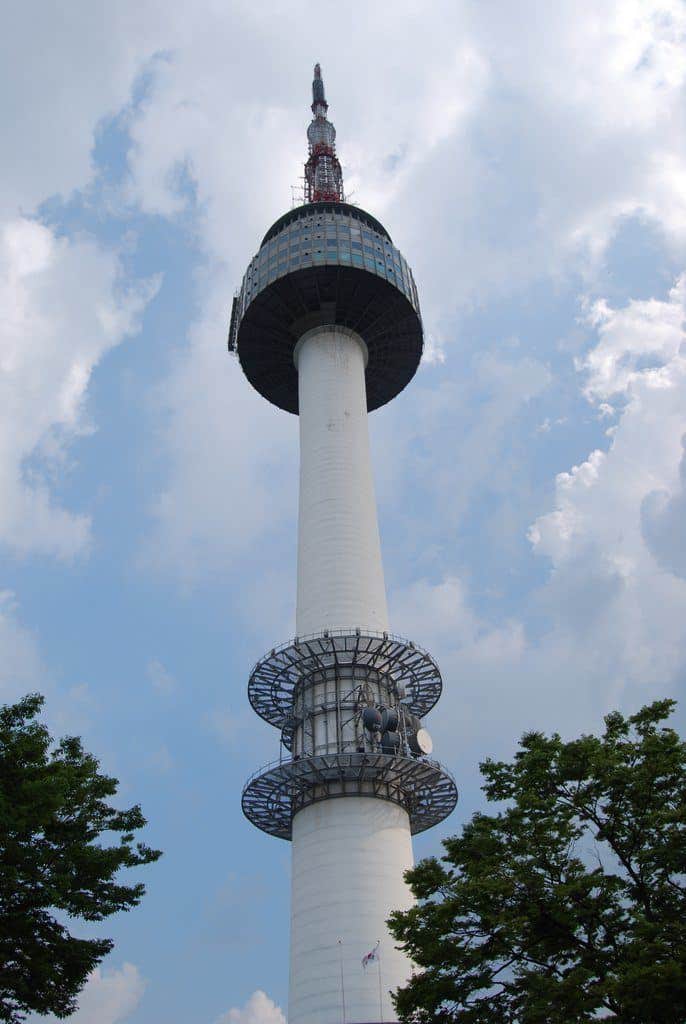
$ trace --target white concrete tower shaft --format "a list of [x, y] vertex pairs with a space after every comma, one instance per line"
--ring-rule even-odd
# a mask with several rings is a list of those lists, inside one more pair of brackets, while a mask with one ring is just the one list
[[[390, 995], [410, 974], [409, 959], [395, 947], [384, 923], [392, 910], [410, 907], [412, 898], [402, 874], [413, 864], [409, 816], [400, 805], [363, 795], [321, 800], [300, 810], [293, 819], [289, 1024], [388, 1024], [396, 1019]], [[296, 347], [300, 427], [300, 484], [298, 554], [297, 629], [299, 636], [336, 629], [381, 631], [389, 629], [369, 445], [365, 383], [366, 348], [360, 336], [341, 326], [316, 328], [303, 336]], [[378, 957], [364, 969], [361, 960], [378, 943]]]
[[363, 627], [379, 632], [389, 628], [370, 452], [365, 385], [366, 346], [359, 336], [344, 327], [333, 326], [310, 330], [299, 341], [295, 351], [299, 393], [300, 470], [297, 599], [296, 628], [299, 636], [330, 629]]

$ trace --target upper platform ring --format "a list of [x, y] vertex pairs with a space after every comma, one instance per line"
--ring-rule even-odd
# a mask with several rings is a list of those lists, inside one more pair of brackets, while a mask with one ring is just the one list
[[401, 686], [405, 693], [402, 704], [410, 712], [420, 718], [424, 717], [439, 700], [442, 690], [442, 681], [439, 667], [429, 653], [411, 642], [388, 633], [377, 633], [361, 630], [333, 630], [296, 639], [274, 649], [257, 663], [250, 674], [248, 693], [250, 704], [261, 718], [280, 729], [286, 728], [292, 719], [294, 695], [298, 683], [317, 673], [327, 673], [337, 667], [349, 675], [370, 670], [387, 677], [390, 689], [398, 696]]
[[293, 413], [298, 413], [298, 381], [292, 353], [300, 336], [312, 327], [336, 324], [350, 328], [362, 337], [370, 354], [365, 373], [368, 411], [374, 410], [394, 398], [413, 377], [422, 356], [423, 334], [416, 286], [410, 268], [381, 224], [365, 211], [345, 203], [314, 203], [298, 207], [279, 219], [266, 234], [259, 252], [251, 262], [233, 304], [228, 348], [237, 351], [244, 372], [257, 391], [280, 408]]

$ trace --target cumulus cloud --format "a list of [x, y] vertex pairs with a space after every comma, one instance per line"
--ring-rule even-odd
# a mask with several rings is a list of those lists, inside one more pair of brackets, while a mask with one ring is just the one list
[[392, 593], [390, 603], [394, 625], [428, 648], [439, 663], [445, 685], [439, 707], [427, 717], [426, 723], [435, 738], [435, 750], [448, 766], [459, 773], [461, 786], [482, 758], [509, 753], [519, 734], [533, 728], [574, 731], [594, 727], [613, 699], [591, 656], [579, 651], [579, 630], [569, 626], [562, 614], [544, 634], [531, 635], [526, 607], [502, 621], [496, 621], [485, 612], [476, 611], [476, 595], [461, 578], [453, 576], [434, 582], [424, 580]]
[[[125, 962], [120, 968], [106, 969], [98, 967], [90, 975], [78, 999], [78, 1009], [69, 1019], [76, 1024], [118, 1024], [127, 1020], [140, 1003], [146, 987], [146, 982], [135, 965]], [[56, 1022], [56, 1018], [49, 1016], [44, 1019], [51, 1022]]]
[[[676, 251], [686, 239], [685, 138], [679, 114], [686, 71], [683, 58], [686, 12], [676, 0], [588, 1], [569, 9], [532, 3], [486, 10], [480, 4], [399, 6], [393, 21], [372, 11], [352, 53], [345, 41], [332, 55], [312, 55], [305, 37], [285, 51], [280, 42], [300, 10], [166, 6], [163, 19], [154, 1], [107, 10], [103, 75], [93, 76], [87, 65], [94, 47], [79, 46], [78, 74], [109, 85], [55, 97], [53, 122], [60, 128], [65, 108], [81, 129], [60, 151], [51, 182], [35, 161], [5, 197], [19, 238], [5, 243], [14, 283], [15, 321], [29, 325], [36, 358], [27, 366], [29, 346], [10, 346], [8, 363], [19, 391], [38, 398], [0, 453], [0, 464], [10, 499], [0, 519], [0, 534], [18, 550], [42, 549], [70, 558], [88, 544], [89, 522], [83, 512], [63, 509], [50, 491], [50, 465], [64, 458], [69, 439], [90, 428], [83, 404], [89, 375], [104, 353], [134, 328], [146, 295], [113, 306], [117, 267], [83, 241], [66, 242], [17, 214], [18, 205], [83, 184], [91, 173], [88, 146], [100, 113], [125, 108], [134, 77], [148, 64], [143, 99], [125, 110], [131, 141], [126, 200], [165, 218], [190, 208], [207, 262], [198, 278], [198, 304], [204, 310], [156, 397], [170, 472], [152, 503], [153, 525], [143, 563], [174, 571], [185, 583], [251, 558], [277, 530], [294, 527], [296, 423], [254, 396], [223, 349], [230, 293], [268, 220], [282, 212], [288, 183], [300, 174], [310, 64], [321, 56], [349, 184], [359, 200], [383, 216], [418, 271], [432, 353], [452, 357], [458, 317], [475, 302], [580, 271], [592, 275], [618, 226], [633, 214], [653, 223]], [[618, 309], [603, 299], [589, 299], [583, 317], [597, 339], [578, 365], [586, 395], [600, 417], [613, 418], [612, 436], [558, 474], [552, 510], [536, 514], [530, 534], [536, 553], [548, 557], [552, 572], [540, 600], [554, 620], [549, 656], [575, 648], [580, 607], [595, 609], [610, 637], [638, 621], [632, 657], [653, 649], [649, 601], [672, 598], [680, 608], [680, 565], [663, 540], [678, 518], [682, 489], [678, 470], [684, 431], [681, 322], [683, 281], [665, 299], [635, 300]], [[484, 481], [504, 494], [514, 480], [500, 454], [521, 410], [552, 382], [545, 358], [494, 353], [492, 346], [470, 362], [469, 389], [453, 382], [424, 388], [414, 419], [388, 416], [374, 429], [389, 452], [379, 475], [379, 497], [389, 503], [411, 482], [429, 494], [442, 525], [457, 522]], [[484, 663], [500, 649], [520, 665], [532, 649], [520, 618], [497, 623], [475, 618], [455, 575], [406, 593], [406, 608], [435, 601], [458, 612], [460, 647]], [[72, 294], [76, 263], [88, 256], [92, 344], [55, 359], [50, 293]], [[427, 451], [424, 440], [438, 424], [466, 443]], [[674, 670], [681, 648], [658, 628], [667, 660], [655, 676]], [[340, 10], [323, 9], [321, 29], [335, 25], [340, 40]], [[71, 314], [61, 313], [60, 338], [74, 336]], [[433, 53], [430, 64], [412, 59], [417, 51]], [[80, 27], [89, 39], [97, 29], [85, 18]], [[449, 645], [452, 626], [445, 626], [441, 643]], [[557, 419], [543, 419], [542, 436]]]
[[286, 1019], [281, 1009], [261, 990], [256, 990], [250, 997], [242, 1008], [232, 1008], [218, 1018], [214, 1024], [286, 1024]]
[[[414, 265], [422, 296], [430, 362], [455, 352], [456, 319], [475, 303], [518, 292], [533, 281], [593, 272], [617, 229], [632, 214], [649, 220], [677, 246], [686, 242], [686, 144], [678, 115], [686, 73], [682, 59], [686, 14], [673, 0], [589, 2], [570, 8], [530, 3], [485, 10], [481, 4], [399, 6], [391, 23], [380, 14], [365, 12], [365, 33], [321, 58], [347, 179], [357, 201], [381, 215]], [[169, 474], [152, 509], [155, 528], [144, 561], [178, 572], [185, 582], [234, 564], [292, 510], [293, 425], [254, 396], [222, 350], [231, 294], [266, 225], [286, 207], [288, 186], [301, 172], [312, 52], [309, 39], [296, 37], [285, 51], [280, 42], [298, 11], [272, 8], [267, 19], [241, 4], [229, 9], [187, 9], [168, 23], [166, 54], [153, 62], [144, 101], [131, 113], [128, 199], [145, 211], [171, 217], [189, 208], [208, 259], [198, 297], [203, 313], [164, 387]], [[491, 409], [474, 409], [466, 396], [475, 436], [489, 431]], [[320, 27], [325, 37], [328, 24], [341, 37], [340, 10], [323, 8]], [[274, 467], [285, 464], [290, 472], [274, 481]], [[416, 52], [431, 52], [431, 62], [415, 60]], [[225, 468], [219, 473], [214, 453], [220, 450]], [[260, 51], [259, 74], [251, 55]]]
[[631, 301], [622, 309], [614, 309], [602, 299], [594, 304], [588, 315], [588, 323], [597, 330], [597, 341], [578, 365], [585, 376], [584, 387], [589, 401], [603, 404], [610, 396], [621, 403], [622, 408], [607, 451], [594, 450], [583, 463], [557, 475], [556, 504], [554, 511], [538, 518], [529, 535], [537, 551], [550, 557], [555, 565], [594, 550], [627, 577], [652, 567], [641, 531], [641, 510], [644, 499], [655, 492], [678, 489], [682, 439], [686, 425], [686, 351], [684, 347], [684, 278], [680, 278], [665, 300]]
[[[471, 275], [478, 239], [468, 226], [490, 224], [489, 211], [511, 223], [517, 213], [499, 192], [506, 181], [520, 192], [518, 229], [531, 211], [536, 219], [518, 241], [519, 253], [537, 239], [543, 244], [555, 243], [556, 255], [584, 240], [593, 248], [601, 247], [616, 218], [639, 208], [662, 220], [667, 231], [683, 231], [683, 134], [675, 129], [686, 72], [683, 56], [686, 15], [678, 0], [608, 1], [542, 9], [539, 4], [497, 5], [497, 14], [474, 3], [417, 8], [401, 4], [391, 24], [382, 12], [366, 12], [364, 35], [357, 35], [355, 53], [341, 45], [324, 61], [330, 100], [338, 124], [341, 153], [360, 201], [380, 212], [389, 207], [402, 223], [433, 212], [412, 199], [430, 179], [443, 201], [434, 205], [438, 232], [428, 237], [445, 255], [459, 237], [464, 272]], [[295, 37], [286, 52], [279, 43], [296, 11], [273, 8], [265, 20], [240, 5], [230, 11], [197, 9], [185, 15], [193, 25], [181, 44], [176, 23], [168, 31], [170, 57], [156, 66], [155, 79], [140, 117], [133, 123], [132, 188], [146, 207], [169, 214], [179, 208], [178, 167], [187, 168], [209, 213], [204, 224], [205, 237], [215, 251], [231, 257], [250, 217], [283, 207], [283, 187], [272, 172], [275, 165], [294, 175], [302, 159], [303, 139], [295, 119], [306, 117], [306, 77], [313, 62], [310, 40]], [[321, 36], [340, 22], [340, 10], [324, 7], [320, 22]], [[505, 222], [505, 259], [513, 264], [515, 239]], [[535, 162], [537, 195], [522, 193]], [[500, 258], [492, 239], [486, 237], [480, 254]], [[250, 62], [251, 44], [261, 47], [259, 75]], [[243, 161], [234, 160], [235, 138], [243, 139]], [[410, 59], [423, 50], [432, 53], [431, 63]], [[297, 81], [293, 68], [302, 66], [304, 82]], [[243, 187], [249, 165], [251, 189]]]
[[[682, 439], [686, 430], [686, 357], [683, 344], [684, 292], [682, 278], [670, 292], [667, 300], [631, 301], [618, 310], [603, 302], [596, 305], [589, 318], [599, 337], [580, 367], [585, 373], [585, 391], [592, 403], [611, 396], [622, 403], [607, 451], [593, 450], [584, 462], [557, 476], [555, 508], [537, 519], [529, 533], [535, 551], [550, 558], [554, 572], [546, 589], [546, 602], [566, 615], [566, 629], [573, 629], [576, 613], [580, 638], [606, 672], [606, 685], [634, 682], [655, 689], [671, 690], [686, 662], [686, 641], [681, 623], [686, 612], [686, 585], [682, 577], [680, 509], [683, 497]], [[590, 619], [578, 612], [585, 607], [593, 612]]]
[[[139, 282], [128, 291], [122, 286], [119, 261], [85, 237], [61, 237], [35, 217], [40, 204], [57, 194], [69, 200], [74, 190], [89, 187], [95, 174], [91, 153], [99, 123], [128, 105], [132, 85], [157, 44], [155, 0], [100, 10], [78, 0], [68, 13], [28, 0], [6, 24], [0, 42], [0, 107], [5, 107], [6, 142], [13, 158], [5, 162], [0, 189], [0, 298], [4, 315], [0, 339], [0, 486], [4, 498], [0, 512], [0, 541], [22, 555], [33, 550], [69, 560], [88, 546], [91, 521], [85, 511], [66, 509], [55, 495], [53, 474], [66, 472], [69, 441], [93, 429], [84, 404], [91, 375], [106, 353], [136, 330], [141, 312], [154, 292], [156, 282]], [[25, 43], [28, 37], [40, 59], [27, 63]]]
[[[423, 299], [431, 360], [452, 352], [456, 318], [473, 302], [521, 289], [529, 281], [591, 270], [628, 214], [650, 219], [675, 246], [686, 239], [684, 192], [686, 144], [679, 114], [686, 71], [683, 60], [686, 14], [678, 0], [588, 0], [573, 6], [510, 5], [445, 4], [438, 0], [431, 6], [398, 5], [393, 18], [365, 9], [365, 34], [341, 32], [341, 10], [324, 7], [319, 15], [322, 39], [330, 28], [341, 45], [321, 56], [349, 184], [357, 200], [382, 215], [415, 266]], [[209, 259], [198, 279], [198, 303], [204, 312], [160, 393], [170, 473], [151, 507], [154, 527], [143, 562], [177, 571], [186, 583], [215, 568], [227, 569], [294, 506], [287, 480], [270, 479], [291, 450], [286, 420], [250, 393], [222, 350], [232, 290], [269, 219], [283, 211], [290, 183], [301, 174], [312, 41], [290, 31], [305, 6], [295, 8], [166, 4], [122, 3], [94, 16], [87, 4], [78, 4], [69, 33], [57, 15], [36, 19], [45, 38], [44, 57], [21, 94], [17, 152], [1, 209], [13, 216], [56, 191], [65, 194], [90, 180], [92, 135], [102, 115], [119, 114], [130, 133], [129, 176], [124, 198], [144, 211], [170, 217], [192, 208], [195, 233]], [[33, 544], [68, 557], [88, 544], [88, 518], [58, 507], [39, 472], [23, 502], [14, 460], [15, 496], [7, 529], [21, 550]], [[90, 371], [86, 359], [53, 384], [68, 406], [77, 407]], [[8, 73], [24, 75], [10, 32], [5, 38]], [[33, 126], [39, 118], [50, 161], [35, 159]], [[33, 12], [30, 3], [13, 29], [21, 35]], [[145, 82], [131, 105], [131, 86], [144, 71]], [[346, 12], [352, 26], [363, 8], [354, 3]], [[57, 60], [70, 65], [69, 77], [54, 71]], [[50, 435], [75, 428], [58, 420]], [[418, 52], [432, 53], [430, 62], [414, 59]]]
[[593, 500], [596, 486], [601, 477], [602, 467], [606, 460], [606, 453], [596, 448], [582, 464], [573, 466], [570, 470], [558, 474], [556, 480], [556, 490], [557, 506], [554, 511], [539, 518], [532, 526], [529, 532], [530, 541], [539, 551], [547, 553], [558, 563], [568, 556], [576, 538], [585, 537], [595, 525], [594, 516], [596, 509]]
[[634, 383], [649, 380], [657, 387], [669, 387], [674, 360], [678, 357], [685, 340], [683, 327], [686, 293], [686, 275], [682, 275], [670, 291], [667, 299], [633, 300], [623, 309], [612, 309], [603, 298], [592, 302], [586, 312], [586, 322], [597, 330], [598, 341], [583, 359], [578, 360], [578, 368], [586, 374], [585, 392], [590, 401], [599, 401], [601, 413], [606, 414], [608, 407], [605, 403], [616, 396], [628, 396]]
[[646, 701], [673, 694], [686, 658], [682, 624], [686, 608], [686, 590], [673, 576], [627, 580], [601, 566], [594, 570], [586, 564], [576, 564], [554, 574], [548, 582], [521, 601], [518, 611], [500, 621], [491, 609], [477, 612], [477, 595], [454, 576], [434, 583], [424, 581], [392, 594], [390, 604], [395, 623], [429, 649], [441, 668], [445, 688], [438, 709], [429, 715], [426, 724], [435, 737], [437, 752], [449, 767], [470, 774], [479, 759], [507, 754], [523, 732], [533, 729], [560, 731], [567, 736], [599, 728], [603, 715], [616, 707], [636, 708]]
[[93, 429], [84, 404], [91, 373], [106, 353], [137, 329], [140, 315], [157, 288], [158, 281], [141, 281], [127, 292], [117, 288], [118, 260], [87, 240], [67, 241], [36, 221], [22, 218], [6, 223], [0, 232], [0, 300], [5, 314], [0, 343], [0, 467], [3, 501], [0, 511], [0, 541], [20, 553], [38, 551], [69, 559], [84, 550], [89, 542], [90, 522], [87, 515], [64, 508], [52, 495], [51, 474], [55, 469], [66, 470], [69, 441]]
[[[686, 73], [683, 58], [686, 13], [676, 0], [589, 3], [574, 8], [500, 5], [495, 16], [478, 4], [435, 5], [433, 11], [401, 3], [393, 22], [373, 11], [354, 54], [343, 46], [322, 59], [348, 180], [358, 199], [384, 216], [418, 272], [433, 357], [453, 352], [456, 317], [474, 302], [581, 271], [591, 275], [618, 226], [631, 214], [652, 222], [677, 249], [686, 239], [684, 130], [678, 117]], [[91, 171], [85, 145], [101, 112], [123, 110], [135, 75], [149, 63], [143, 99], [125, 110], [131, 141], [126, 200], [168, 218], [189, 207], [208, 261], [198, 279], [198, 302], [203, 312], [156, 397], [170, 472], [152, 503], [153, 530], [142, 562], [173, 571], [185, 582], [249, 559], [275, 532], [295, 524], [295, 423], [255, 397], [223, 350], [230, 292], [268, 219], [282, 212], [286, 185], [300, 174], [311, 42], [297, 37], [286, 53], [280, 43], [298, 10], [260, 12], [240, 3], [229, 8], [167, 7], [164, 19], [150, 2], [107, 12], [106, 93], [72, 98], [83, 132], [62, 154], [53, 186], [29, 175], [23, 203], [84, 183]], [[587, 397], [601, 417], [616, 417], [607, 448], [598, 445], [557, 476], [553, 508], [536, 516], [530, 533], [535, 552], [550, 559], [549, 615], [567, 607], [621, 608], [628, 619], [649, 614], [640, 588], [657, 564], [660, 586], [680, 588], [679, 567], [660, 539], [680, 508], [679, 460], [683, 433], [680, 345], [684, 285], [680, 280], [667, 298], [632, 302], [619, 309], [602, 299], [589, 299], [583, 314], [597, 341], [578, 364]], [[408, 484], [408, 464], [416, 487], [426, 485], [443, 524], [456, 523], [483, 481], [505, 493], [514, 477], [501, 460], [497, 477], [490, 470], [522, 408], [550, 385], [551, 375], [544, 358], [494, 353], [492, 346], [469, 364], [480, 397], [452, 382], [424, 390], [416, 411], [423, 430], [388, 416], [376, 430], [392, 439], [378, 482], [381, 500], [389, 502]], [[89, 308], [99, 310], [91, 347], [63, 359], [44, 378], [21, 362], [28, 347], [10, 349], [20, 389], [40, 397], [3, 457], [10, 501], [0, 521], [0, 533], [19, 550], [42, 549], [70, 558], [88, 544], [89, 523], [83, 512], [62, 509], [50, 490], [49, 465], [64, 459], [68, 439], [90, 428], [83, 404], [89, 375], [106, 350], [135, 328], [145, 294], [112, 311], [117, 268], [99, 254]], [[36, 316], [47, 302], [39, 287], [50, 274], [72, 280], [84, 241], [66, 242], [17, 215], [20, 239], [8, 243], [19, 312], [39, 343], [52, 318]], [[527, 649], [519, 621], [492, 623], [463, 619], [462, 649], [505, 651], [520, 661]], [[439, 424], [467, 443], [426, 452], [421, 441]], [[448, 575], [435, 598], [468, 614]], [[323, 9], [322, 26], [340, 26], [340, 11]], [[410, 59], [418, 49], [433, 53], [431, 65]], [[61, 320], [60, 337], [73, 336], [69, 318]], [[544, 418], [541, 433], [560, 418]]]
[[[13, 158], [4, 162], [0, 192], [0, 220], [10, 220], [34, 210], [44, 200], [59, 193], [67, 199], [74, 190], [88, 185], [93, 175], [92, 151], [95, 131], [103, 118], [117, 113], [129, 101], [131, 85], [159, 44], [159, 24], [165, 8], [155, 0], [96, 8], [85, 0], [75, 0], [67, 12], [35, 0], [26, 0], [5, 23], [0, 44], [0, 108]], [[26, 61], [27, 39], [41, 59]]]
[[390, 601], [394, 626], [428, 646], [443, 668], [445, 687], [440, 714], [429, 725], [445, 743], [458, 740], [477, 757], [497, 750], [528, 728], [579, 730], [597, 728], [601, 715], [616, 706], [634, 707], [646, 700], [674, 693], [686, 665], [686, 583], [684, 569], [686, 382], [683, 281], [679, 280], [664, 299], [632, 300], [618, 308], [602, 300], [587, 311], [587, 324], [595, 334], [586, 356], [578, 362], [579, 382], [587, 400], [598, 410], [611, 398], [616, 422], [606, 447], [592, 449], [584, 460], [557, 475], [553, 509], [538, 516], [528, 531], [534, 554], [548, 559], [548, 577], [520, 595], [516, 609], [504, 615], [478, 596], [459, 575], [445, 575], [397, 588]]

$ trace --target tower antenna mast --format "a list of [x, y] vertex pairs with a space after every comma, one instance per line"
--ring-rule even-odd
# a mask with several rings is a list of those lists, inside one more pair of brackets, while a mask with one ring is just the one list
[[307, 130], [309, 156], [305, 164], [305, 203], [330, 202], [344, 202], [343, 182], [341, 166], [336, 154], [336, 133], [334, 125], [328, 120], [328, 104], [326, 100], [320, 64], [314, 66], [314, 76], [312, 86], [312, 103], [311, 107], [313, 118]]

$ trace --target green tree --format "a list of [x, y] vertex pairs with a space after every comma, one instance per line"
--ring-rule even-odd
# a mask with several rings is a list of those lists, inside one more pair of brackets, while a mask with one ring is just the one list
[[54, 744], [47, 728], [36, 720], [45, 700], [39, 695], [29, 695], [16, 704], [0, 707], [0, 1020], [14, 1024], [31, 1011], [65, 1017], [76, 1009], [76, 998], [90, 972], [112, 948], [111, 939], [99, 938], [86, 939], [73, 937], [62, 922], [66, 917], [97, 921], [138, 904], [145, 890], [143, 884], [123, 885], [117, 879], [120, 869], [148, 864], [162, 854], [140, 842], [134, 844], [134, 832], [147, 824], [138, 806], [119, 812], [106, 801], [116, 793], [118, 781], [99, 772], [98, 760], [84, 751], [79, 739], [72, 736]]
[[571, 742], [533, 732], [524, 736], [512, 763], [486, 761], [481, 767], [487, 799], [505, 805], [492, 814], [476, 814], [458, 836], [444, 841], [445, 856], [422, 861], [407, 875], [418, 904], [391, 917], [391, 930], [418, 966], [416, 974], [395, 996], [400, 1021], [439, 1024], [571, 1024], [603, 1020], [634, 1024], [684, 1024], [686, 1016], [686, 744], [665, 724], [675, 704], [666, 700], [648, 706], [629, 718], [610, 713], [603, 737], [585, 736]]

